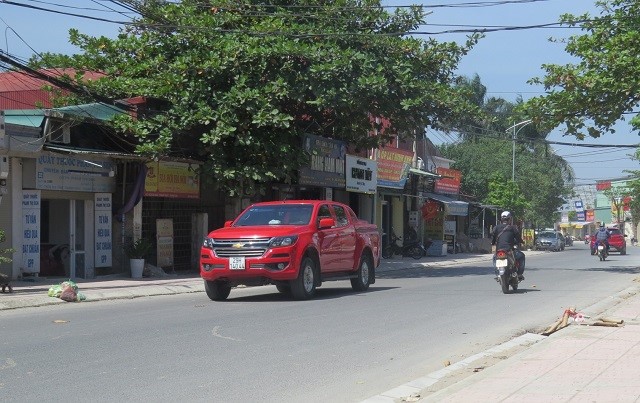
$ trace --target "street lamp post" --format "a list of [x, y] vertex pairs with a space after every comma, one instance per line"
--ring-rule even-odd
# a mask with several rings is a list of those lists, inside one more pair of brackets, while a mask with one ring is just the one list
[[528, 119], [515, 124], [504, 131], [509, 133], [509, 130], [513, 130], [512, 139], [512, 181], [515, 181], [515, 142], [517, 134], [523, 127], [533, 122], [531, 119]]

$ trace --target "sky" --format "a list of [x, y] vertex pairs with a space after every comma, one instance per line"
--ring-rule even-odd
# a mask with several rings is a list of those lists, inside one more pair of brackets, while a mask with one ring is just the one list
[[[578, 29], [558, 28], [533, 28], [488, 33], [460, 63], [458, 73], [469, 77], [478, 74], [489, 95], [515, 101], [519, 95], [524, 99], [543, 94], [543, 88], [526, 84], [531, 78], [542, 75], [541, 65], [545, 63], [564, 64], [576, 61], [565, 52], [562, 44], [548, 42], [548, 37], [563, 38], [581, 33]], [[462, 43], [466, 34], [444, 33], [448, 30], [490, 28], [496, 26], [525, 27], [557, 22], [562, 13], [579, 15], [585, 12], [595, 15], [599, 13], [594, 0], [443, 0], [424, 1], [410, 0], [382, 0], [383, 6], [407, 6], [411, 4], [422, 4], [431, 12], [426, 19], [427, 25], [420, 27], [418, 31], [428, 33], [417, 35], [426, 39], [430, 37], [442, 42], [454, 41]], [[74, 53], [77, 49], [68, 44], [68, 30], [73, 27], [86, 34], [114, 37], [121, 25], [11, 5], [0, 1], [0, 32], [4, 32], [4, 38], [0, 38], [0, 51], [26, 59], [36, 52]], [[554, 146], [556, 153], [566, 159], [574, 169], [577, 185], [592, 185], [599, 180], [613, 179], [625, 176], [624, 170], [640, 169], [640, 163], [629, 158], [635, 148], [587, 148], [567, 146]], [[127, 21], [127, 16], [105, 9], [116, 6], [105, 0], [14, 0], [15, 3], [119, 21]], [[551, 133], [547, 140], [576, 143], [627, 145], [640, 143], [640, 139], [624, 121], [617, 125], [615, 134], [580, 142], [572, 137], [563, 137], [559, 129]], [[454, 141], [455, 138], [428, 131], [428, 137], [437, 144]], [[56, 3], [65, 5], [60, 8]]]

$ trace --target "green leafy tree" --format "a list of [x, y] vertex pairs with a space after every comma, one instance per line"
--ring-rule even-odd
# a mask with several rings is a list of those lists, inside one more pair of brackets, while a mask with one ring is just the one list
[[640, 119], [635, 111], [640, 100], [640, 64], [638, 58], [640, 51], [640, 3], [636, 0], [604, 0], [595, 2], [602, 12], [596, 17], [588, 14], [577, 16], [566, 14], [561, 17], [561, 21], [572, 27], [580, 27], [584, 33], [566, 39], [566, 52], [580, 60], [576, 63], [561, 65], [547, 64], [543, 66], [545, 77], [531, 79], [531, 83], [544, 85], [547, 92], [546, 96], [535, 97], [527, 102], [526, 110], [535, 117], [539, 124], [551, 128], [565, 125], [565, 133], [580, 139], [590, 136], [596, 138], [604, 134], [614, 132], [613, 126], [620, 118], [624, 119], [628, 113], [634, 115], [630, 122], [634, 128], [640, 129]]
[[616, 216], [614, 219], [624, 221], [623, 212], [623, 202], [625, 198], [632, 195], [629, 188], [628, 182], [625, 186], [612, 186], [611, 188], [603, 190], [602, 194], [603, 193], [607, 198], [620, 216]]
[[505, 179], [502, 175], [494, 174], [489, 181], [488, 186], [489, 190], [487, 195], [484, 199], [484, 203], [492, 205], [496, 205], [508, 210], [517, 218], [524, 219], [525, 213], [529, 207], [530, 203], [526, 200], [517, 184], [513, 181]]
[[[460, 60], [479, 39], [472, 35], [464, 46], [404, 36], [425, 22], [426, 14], [421, 7], [398, 8], [391, 14], [375, 0], [355, 1], [287, 0], [268, 3], [249, 0], [216, 2], [214, 6], [198, 0], [173, 1], [125, 1], [139, 16], [114, 39], [84, 35], [76, 30], [70, 30], [70, 41], [82, 51], [72, 56], [47, 54], [30, 62], [37, 67], [72, 67], [80, 71], [103, 71], [106, 78], [82, 84], [95, 94], [118, 99], [140, 96], [165, 101], [160, 105], [131, 117], [116, 119], [116, 128], [139, 138], [138, 152], [150, 156], [170, 155], [205, 160], [204, 172], [232, 194], [273, 181], [293, 182], [299, 165], [309, 159], [302, 151], [302, 136], [308, 133], [346, 141], [359, 149], [368, 149], [386, 143], [392, 135], [411, 136], [427, 127], [448, 131], [460, 117], [475, 113], [464, 89], [455, 87], [455, 71]], [[382, 128], [371, 120], [371, 116], [389, 119], [393, 126], [393, 131], [372, 130]]]
[[[519, 218], [546, 226], [550, 226], [556, 219], [556, 212], [562, 205], [572, 186], [572, 176], [565, 172], [564, 165], [558, 162], [559, 157], [549, 152], [543, 145], [529, 146], [518, 143], [516, 149], [516, 171], [515, 181], [522, 196], [528, 203], [527, 208]], [[512, 142], [501, 139], [489, 138], [483, 138], [473, 141], [465, 141], [454, 144], [448, 144], [440, 146], [440, 150], [443, 156], [455, 161], [452, 167], [462, 172], [461, 192], [486, 202], [485, 197], [490, 191], [490, 182], [496, 175], [501, 178], [511, 178], [512, 172]]]

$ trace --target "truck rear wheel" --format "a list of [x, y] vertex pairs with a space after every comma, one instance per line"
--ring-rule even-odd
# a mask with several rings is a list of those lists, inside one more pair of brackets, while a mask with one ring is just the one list
[[368, 289], [371, 283], [371, 270], [372, 266], [370, 258], [367, 256], [362, 256], [360, 260], [359, 267], [356, 273], [358, 277], [350, 279], [352, 287], [354, 291], [364, 291]]
[[315, 294], [316, 288], [315, 275], [316, 277], [316, 266], [314, 260], [307, 256], [303, 258], [300, 266], [298, 276], [296, 279], [291, 281], [291, 293], [294, 299], [299, 300], [311, 299]]
[[205, 280], [205, 290], [207, 295], [211, 300], [216, 301], [221, 301], [226, 300], [229, 295], [231, 290], [231, 285], [227, 282], [218, 280], [214, 281], [209, 281]]

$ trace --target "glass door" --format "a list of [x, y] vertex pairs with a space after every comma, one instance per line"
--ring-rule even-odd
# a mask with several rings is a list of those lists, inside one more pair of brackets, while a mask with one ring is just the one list
[[86, 273], [85, 262], [85, 217], [84, 200], [70, 200], [70, 212], [69, 216], [70, 220], [69, 224], [70, 232], [70, 237], [69, 241], [70, 249], [70, 278], [85, 278]]

